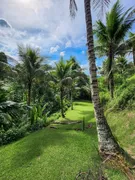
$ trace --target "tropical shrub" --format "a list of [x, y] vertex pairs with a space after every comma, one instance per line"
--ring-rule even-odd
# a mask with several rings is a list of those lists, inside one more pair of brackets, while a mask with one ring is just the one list
[[45, 125], [47, 118], [47, 116], [44, 112], [46, 108], [47, 104], [45, 104], [42, 108], [42, 106], [38, 104], [39, 105], [34, 105], [31, 107], [30, 108], [30, 117], [29, 118], [32, 126], [35, 122], [36, 123], [43, 121]]
[[106, 106], [110, 99], [110, 96], [108, 92], [100, 92], [100, 101], [103, 106]]
[[108, 105], [108, 107], [114, 109], [118, 110], [119, 109], [123, 110], [124, 109], [128, 108], [132, 109], [131, 108], [135, 107], [135, 85], [133, 84], [126, 83], [122, 85], [117, 89], [114, 100], [111, 101]]
[[18, 128], [14, 127], [6, 131], [4, 129], [0, 131], [0, 145], [4, 145], [10, 143], [19, 139], [25, 136], [27, 132], [28, 126], [30, 125], [26, 124], [28, 125], [23, 126], [20, 128]]

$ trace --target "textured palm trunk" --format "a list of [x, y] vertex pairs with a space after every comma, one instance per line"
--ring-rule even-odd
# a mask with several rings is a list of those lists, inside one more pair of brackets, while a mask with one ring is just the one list
[[100, 102], [99, 95], [97, 77], [97, 70], [95, 62], [94, 44], [93, 35], [92, 25], [91, 8], [91, 0], [84, 0], [85, 12], [86, 25], [87, 35], [88, 56], [89, 64], [89, 68], [91, 80], [92, 102], [93, 101], [95, 113], [97, 128], [98, 138], [99, 144], [99, 148], [100, 152], [112, 152], [119, 151], [120, 148], [112, 133], [110, 128], [107, 122]]
[[61, 111], [61, 116], [64, 118], [65, 117], [63, 107], [63, 89], [61, 85], [60, 92], [60, 99]]
[[70, 99], [71, 103], [71, 110], [73, 110], [73, 99], [72, 88], [71, 90], [71, 101]]
[[133, 61], [135, 67], [135, 47], [133, 47]]
[[111, 72], [109, 78], [109, 87], [110, 93], [112, 100], [114, 97], [114, 79], [113, 72]]
[[28, 85], [28, 92], [27, 105], [30, 106], [31, 102], [31, 82], [29, 82]]
[[109, 89], [111, 97], [112, 99], [114, 96], [114, 78], [112, 69], [114, 57], [113, 54], [113, 47], [111, 42], [109, 50], [109, 58], [108, 56], [109, 60], [109, 65], [108, 69], [109, 73], [108, 79], [109, 85]]

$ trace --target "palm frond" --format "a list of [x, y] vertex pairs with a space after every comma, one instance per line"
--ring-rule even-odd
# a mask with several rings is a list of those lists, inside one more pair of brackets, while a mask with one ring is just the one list
[[6, 113], [10, 115], [10, 116], [14, 118], [17, 117], [18, 117], [18, 109], [20, 105], [18, 103], [11, 101], [4, 101], [6, 102], [1, 102], [0, 105], [0, 110], [2, 113]]
[[63, 79], [62, 80], [61, 82], [62, 84], [68, 86], [66, 85], [71, 86], [73, 81], [71, 77], [67, 77]]
[[98, 39], [99, 43], [104, 43], [108, 42], [107, 30], [105, 25], [104, 25], [100, 20], [96, 22], [96, 27], [94, 31], [94, 33]]
[[70, 15], [73, 19], [76, 15], [77, 9], [78, 11], [77, 5], [75, 0], [70, 0], [70, 4], [69, 7], [70, 11]]
[[95, 46], [95, 49], [94, 47], [96, 55], [98, 55], [98, 57], [102, 57], [106, 55], [107, 57], [108, 53], [108, 48], [107, 50], [106, 46], [101, 45]]
[[93, 7], [96, 11], [98, 8], [99, 12], [98, 14], [104, 15], [103, 14], [105, 11], [107, 6], [107, 9], [109, 5], [111, 1], [112, 0], [94, 0], [92, 1]]

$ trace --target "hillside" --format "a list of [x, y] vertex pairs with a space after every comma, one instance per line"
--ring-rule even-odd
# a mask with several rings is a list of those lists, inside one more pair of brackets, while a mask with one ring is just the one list
[[[70, 125], [56, 125], [60, 129], [55, 129], [48, 127], [40, 131], [33, 133], [18, 141], [9, 145], [0, 148], [0, 180], [31, 180], [31, 179], [35, 180], [39, 179], [40, 180], [45, 179], [50, 180], [65, 179], [67, 180], [74, 179], [80, 170], [84, 171], [88, 171], [89, 168], [95, 165], [99, 164], [99, 157], [97, 151], [97, 139], [93, 109], [93, 105], [88, 102], [76, 102], [74, 106], [74, 111], [68, 110], [66, 114], [66, 117], [71, 120], [81, 120], [85, 117], [86, 125], [90, 122], [92, 127], [84, 131], [73, 130], [75, 129], [82, 128], [81, 124], [75, 125], [74, 126]], [[121, 173], [115, 170], [108, 170], [107, 172], [110, 180], [114, 180], [127, 179]], [[71, 128], [72, 130], [68, 130]]]
[[107, 118], [110, 126], [111, 126], [113, 133], [115, 137], [118, 141], [121, 146], [122, 147], [135, 158], [135, 126], [134, 119], [135, 121], [135, 114], [134, 110], [122, 110], [124, 111], [116, 112], [112, 112], [107, 115]]

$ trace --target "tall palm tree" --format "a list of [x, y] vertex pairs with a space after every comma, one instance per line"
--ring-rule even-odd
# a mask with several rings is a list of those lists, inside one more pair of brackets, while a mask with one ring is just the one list
[[133, 62], [135, 67], [135, 34], [131, 32], [130, 33], [129, 35], [130, 39], [130, 46], [132, 50], [133, 58]]
[[[97, 69], [95, 61], [94, 43], [93, 34], [92, 20], [91, 3], [94, 1], [88, 0], [84, 0], [85, 13], [86, 27], [87, 38], [88, 54], [89, 68], [91, 80], [91, 84], [92, 98], [94, 105], [95, 114], [96, 120], [98, 137], [99, 145], [99, 151], [102, 153], [109, 152], [113, 152], [121, 150], [117, 142], [114, 137], [110, 128], [104, 115], [103, 109], [100, 102], [98, 85], [97, 76]], [[70, 0], [70, 10], [71, 16], [75, 17], [75, 13], [77, 10], [77, 6], [75, 0]], [[102, 0], [103, 4], [109, 4], [110, 0]], [[97, 0], [95, 5], [97, 6], [98, 8], [101, 2]]]
[[57, 80], [56, 80], [58, 83], [60, 91], [60, 102], [61, 110], [61, 114], [63, 118], [65, 117], [64, 113], [63, 104], [64, 90], [64, 86], [68, 85], [66, 84], [71, 84], [72, 79], [71, 76], [71, 72], [72, 62], [68, 61], [66, 62], [65, 63], [63, 59], [59, 59], [61, 60], [57, 63], [56, 64], [56, 69], [55, 73]]
[[77, 64], [76, 58], [71, 56], [69, 61], [68, 62], [72, 64], [71, 71], [71, 76], [70, 74], [71, 80], [69, 86], [70, 100], [71, 106], [71, 110], [73, 110], [73, 95], [75, 91], [75, 90], [79, 89], [78, 84], [77, 86], [77, 81], [82, 78], [83, 78], [83, 75], [82, 70], [78, 63]]
[[121, 6], [119, 1], [117, 1], [113, 6], [111, 10], [111, 11], [106, 14], [106, 24], [102, 23], [101, 20], [98, 20], [96, 24], [96, 26], [95, 33], [98, 40], [99, 46], [98, 44], [97, 50], [102, 51], [103, 56], [107, 55], [108, 61], [107, 71], [108, 73], [108, 83], [111, 96], [113, 99], [114, 93], [114, 72], [113, 70], [114, 58], [118, 53], [120, 49], [124, 39], [127, 33], [131, 28], [133, 24], [135, 21], [135, 16], [134, 18], [135, 11], [133, 8], [129, 8], [128, 10], [124, 12], [123, 9], [123, 7]]
[[41, 64], [42, 61], [43, 63], [43, 58], [40, 57], [39, 51], [38, 49], [34, 49], [30, 47], [27, 47], [19, 46], [19, 54], [20, 58], [22, 61], [23, 62], [18, 69], [20, 69], [20, 71], [19, 71], [21, 74], [22, 78], [24, 82], [27, 87], [27, 105], [30, 106], [31, 102], [31, 92], [34, 79], [40, 74], [41, 74], [41, 68], [40, 70]]
[[3, 80], [6, 76], [7, 78], [8, 71], [6, 71], [10, 68], [7, 60], [7, 56], [4, 54], [6, 53], [0, 52], [0, 79]]

